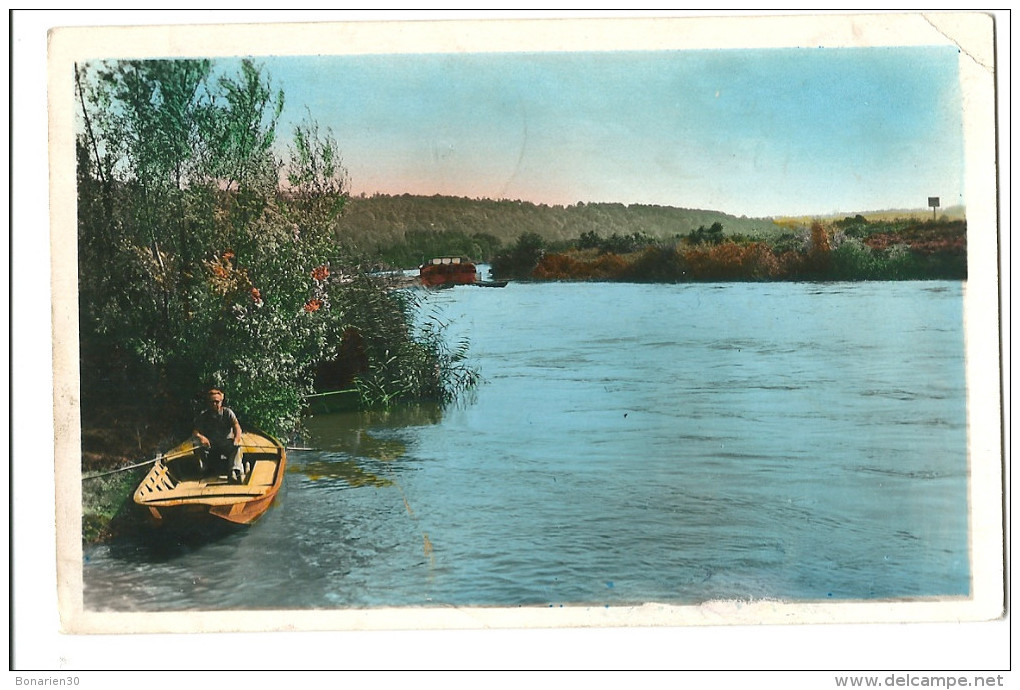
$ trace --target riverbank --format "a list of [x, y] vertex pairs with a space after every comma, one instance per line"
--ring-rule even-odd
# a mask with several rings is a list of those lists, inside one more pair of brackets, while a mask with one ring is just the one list
[[125, 529], [134, 511], [131, 496], [135, 488], [141, 480], [148, 468], [140, 468], [93, 479], [82, 479], [82, 541], [85, 545], [104, 542]]
[[720, 223], [662, 243], [640, 234], [603, 238], [588, 232], [565, 247], [548, 246], [535, 234], [522, 235], [516, 246], [492, 259], [493, 277], [550, 281], [602, 281], [664, 283], [806, 281], [967, 280], [966, 220], [921, 221], [913, 219], [871, 222], [859, 215], [827, 224], [818, 223], [768, 237], [727, 234]]
[[172, 445], [173, 425], [157, 415], [147, 416], [136, 410], [108, 405], [102, 410], [90, 405], [90, 417], [82, 421], [82, 539], [85, 544], [106, 541], [125, 527], [129, 522], [133, 509], [131, 494], [147, 470], [146, 466], [91, 479], [87, 477], [135, 464], [154, 457], [157, 451]]

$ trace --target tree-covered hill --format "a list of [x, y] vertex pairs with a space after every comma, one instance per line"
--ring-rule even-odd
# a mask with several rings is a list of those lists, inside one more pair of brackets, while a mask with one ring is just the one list
[[398, 265], [410, 267], [433, 254], [461, 253], [478, 260], [486, 260], [502, 246], [511, 244], [524, 233], [536, 234], [551, 244], [572, 241], [586, 233], [594, 233], [602, 237], [627, 236], [639, 233], [655, 239], [668, 240], [717, 223], [722, 225], [724, 234], [766, 238], [780, 230], [771, 219], [738, 217], [716, 211], [649, 205], [610, 203], [580, 203], [568, 206], [538, 204], [517, 200], [496, 200], [441, 196], [417, 196], [406, 194], [351, 197], [339, 222], [341, 239], [365, 254]]

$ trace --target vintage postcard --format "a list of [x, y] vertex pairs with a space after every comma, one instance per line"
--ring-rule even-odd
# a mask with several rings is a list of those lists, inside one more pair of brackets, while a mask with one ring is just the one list
[[1003, 616], [1003, 506], [994, 17], [963, 12], [792, 15], [249, 23], [54, 28], [49, 34], [48, 78], [59, 626], [68, 634], [705, 627], [989, 621]]

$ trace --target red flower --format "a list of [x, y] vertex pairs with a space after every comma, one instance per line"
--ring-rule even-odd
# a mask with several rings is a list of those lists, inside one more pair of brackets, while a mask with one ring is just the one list
[[329, 275], [329, 269], [325, 264], [314, 269], [311, 274], [314, 280], [321, 282], [325, 280]]
[[304, 310], [309, 313], [314, 312], [318, 310], [322, 307], [322, 301], [319, 299], [312, 299], [304, 305]]

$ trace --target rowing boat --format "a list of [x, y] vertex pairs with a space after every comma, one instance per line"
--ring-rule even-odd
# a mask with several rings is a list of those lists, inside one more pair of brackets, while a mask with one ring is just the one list
[[267, 510], [282, 485], [286, 464], [286, 450], [277, 439], [257, 431], [245, 431], [242, 437], [243, 461], [249, 469], [241, 483], [231, 483], [226, 474], [204, 474], [198, 470], [197, 447], [190, 439], [159, 457], [132, 497], [135, 503], [147, 509], [152, 518], [159, 524], [180, 519], [210, 517], [237, 524], [251, 524]]

